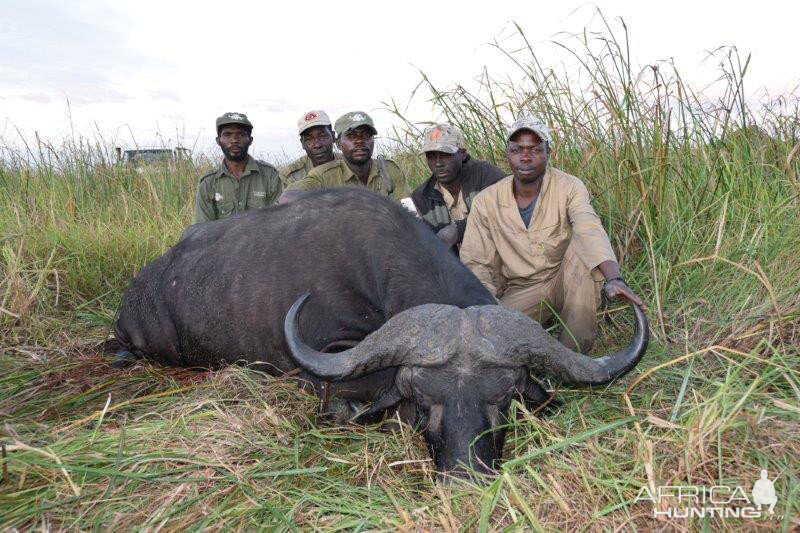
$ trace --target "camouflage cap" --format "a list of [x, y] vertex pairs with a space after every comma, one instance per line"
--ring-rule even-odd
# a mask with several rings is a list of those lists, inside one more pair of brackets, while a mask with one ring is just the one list
[[449, 124], [436, 124], [423, 132], [423, 138], [421, 152], [425, 153], [435, 151], [454, 154], [461, 149], [466, 149], [465, 141], [462, 132], [457, 128]]
[[246, 115], [242, 113], [232, 112], [227, 112], [216, 119], [216, 128], [219, 133], [220, 128], [226, 125], [235, 124], [243, 125], [252, 131], [253, 125], [248, 119]]
[[334, 127], [337, 137], [361, 126], [368, 126], [373, 135], [377, 135], [377, 131], [371, 118], [368, 114], [360, 111], [353, 111], [343, 115], [336, 120]]
[[298, 133], [301, 134], [308, 129], [317, 126], [331, 126], [332, 124], [328, 114], [321, 110], [312, 110], [303, 115], [298, 121]]
[[510, 141], [511, 137], [519, 131], [522, 130], [528, 130], [536, 134], [540, 139], [549, 143], [552, 140], [549, 128], [541, 122], [531, 117], [521, 117], [512, 124], [507, 133], [507, 141]]

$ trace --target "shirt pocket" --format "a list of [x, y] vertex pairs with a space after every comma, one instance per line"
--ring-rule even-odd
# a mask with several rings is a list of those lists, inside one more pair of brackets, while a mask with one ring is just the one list
[[570, 237], [569, 232], [562, 228], [561, 224], [555, 224], [544, 228], [541, 228], [533, 232], [531, 242], [532, 252], [541, 255], [544, 268], [551, 268], [559, 264], [563, 258], [570, 241]]
[[267, 204], [266, 192], [262, 190], [253, 190], [250, 194], [248, 201], [248, 208], [258, 208], [266, 206]]
[[223, 195], [217, 191], [215, 194], [215, 204], [217, 213], [219, 218], [221, 218], [230, 215], [234, 211], [235, 207], [235, 199], [233, 195]]

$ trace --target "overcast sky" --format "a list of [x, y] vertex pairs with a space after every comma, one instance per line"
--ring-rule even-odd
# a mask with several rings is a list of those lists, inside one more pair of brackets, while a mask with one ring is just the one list
[[[744, 57], [751, 52], [753, 57], [746, 88], [749, 95], [791, 92], [800, 82], [800, 65], [796, 56], [800, 2], [764, 0], [757, 2], [676, 0], [666, 3], [612, 0], [589, 3], [567, 0], [556, 2], [463, 1], [459, 2], [302, 2], [110, 1], [2, 0], [3, 16], [0, 20], [0, 140], [7, 144], [18, 139], [17, 129], [30, 138], [35, 133], [54, 142], [73, 133], [93, 137], [98, 133], [118, 145], [152, 145], [163, 141], [174, 147], [176, 141], [199, 150], [213, 150], [214, 118], [227, 110], [247, 113], [254, 124], [254, 153], [271, 158], [300, 155], [295, 122], [307, 109], [326, 109], [333, 118], [354, 109], [371, 112], [380, 131], [387, 131], [393, 119], [380, 103], [393, 99], [405, 104], [424, 71], [439, 86], [468, 83], [486, 67], [493, 74], [514, 73], [508, 61], [488, 44], [496, 39], [513, 45], [513, 20], [541, 52], [540, 60], [559, 61], [557, 49], [546, 43], [563, 32], [577, 32], [597, 24], [596, 5], [610, 19], [622, 16], [628, 27], [635, 65], [673, 58], [687, 81], [701, 85], [714, 78], [715, 63], [703, 62], [709, 51], [723, 45], [736, 45]], [[421, 97], [409, 109], [415, 121], [435, 118]]]

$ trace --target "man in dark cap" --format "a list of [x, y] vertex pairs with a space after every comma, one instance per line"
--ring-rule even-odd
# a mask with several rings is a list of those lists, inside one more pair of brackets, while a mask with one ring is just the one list
[[225, 157], [218, 167], [200, 178], [197, 191], [194, 223], [220, 219], [250, 209], [262, 207], [275, 203], [282, 191], [278, 170], [271, 165], [256, 160], [247, 154], [253, 139], [251, 135], [253, 127], [247, 116], [241, 113], [229, 112], [216, 119], [217, 141]]
[[344, 114], [335, 122], [334, 129], [337, 136], [336, 143], [342, 153], [342, 159], [329, 162], [312, 169], [306, 177], [287, 186], [281, 202], [292, 202], [302, 191], [315, 189], [348, 186], [364, 186], [377, 193], [389, 196], [399, 200], [408, 196], [405, 174], [393, 160], [372, 157], [374, 149], [374, 137], [377, 131], [370, 116], [360, 110]]

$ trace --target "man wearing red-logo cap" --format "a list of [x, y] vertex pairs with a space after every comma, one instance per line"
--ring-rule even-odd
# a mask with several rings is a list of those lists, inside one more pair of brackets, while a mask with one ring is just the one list
[[284, 186], [304, 178], [313, 168], [340, 158], [333, 150], [334, 136], [330, 119], [324, 111], [316, 110], [307, 113], [298, 120], [298, 127], [301, 145], [306, 154], [281, 168], [280, 173], [280, 178]]

